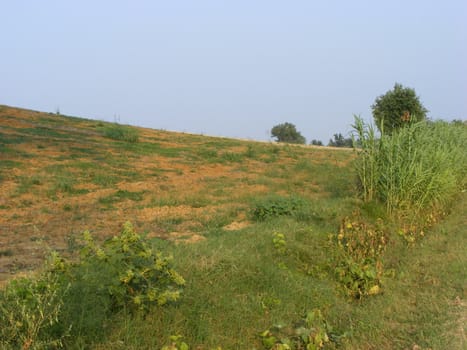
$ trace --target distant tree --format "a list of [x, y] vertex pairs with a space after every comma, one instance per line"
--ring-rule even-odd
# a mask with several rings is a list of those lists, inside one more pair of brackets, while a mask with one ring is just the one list
[[458, 126], [467, 126], [467, 120], [455, 119], [451, 121], [451, 124]]
[[323, 146], [323, 142], [322, 141], [313, 139], [311, 142], [311, 145], [319, 146]]
[[328, 146], [337, 147], [352, 147], [353, 145], [353, 143], [352, 138], [344, 138], [344, 136], [340, 133], [336, 134], [334, 134], [334, 140], [332, 139], [329, 140]]
[[414, 89], [404, 87], [400, 84], [396, 83], [393, 89], [388, 91], [383, 95], [376, 98], [375, 103], [371, 106], [375, 122], [380, 131], [386, 134], [390, 134], [395, 130], [411, 122], [420, 121], [426, 119], [426, 113], [428, 112], [421, 103]]
[[274, 141], [288, 143], [302, 144], [306, 144], [306, 139], [302, 136], [300, 132], [298, 132], [295, 125], [287, 122], [285, 123], [279, 124], [273, 127], [271, 131], [271, 136], [277, 140]]

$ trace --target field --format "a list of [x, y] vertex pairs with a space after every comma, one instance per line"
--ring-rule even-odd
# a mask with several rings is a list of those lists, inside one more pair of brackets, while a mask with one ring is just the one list
[[336, 246], [329, 237], [337, 233], [344, 217], [354, 217], [356, 209], [366, 221], [385, 216], [379, 206], [366, 206], [358, 197], [356, 176], [353, 165], [356, 154], [353, 150], [321, 147], [281, 145], [153, 130], [0, 106], [0, 281], [5, 284], [14, 277], [27, 275], [41, 266], [48, 251], [52, 249], [71, 259], [77, 254], [82, 232], [88, 230], [100, 242], [119, 233], [127, 220], [158, 249], [173, 257], [173, 266], [187, 281], [178, 302], [156, 307], [143, 316], [124, 310], [104, 319], [90, 306], [88, 317], [100, 320], [99, 328], [92, 334], [76, 334], [65, 341], [67, 348], [120, 349], [161, 349], [173, 335], [180, 335], [192, 349], [265, 349], [263, 333], [278, 324], [291, 328], [309, 311], [319, 309], [329, 326], [330, 348], [359, 349], [463, 349], [467, 344], [465, 330], [467, 315], [466, 195], [461, 192], [442, 221], [430, 227], [422, 239], [410, 244], [398, 234], [394, 222], [387, 223], [388, 244], [382, 261], [385, 267], [381, 293], [357, 299], [350, 296], [335, 277]]

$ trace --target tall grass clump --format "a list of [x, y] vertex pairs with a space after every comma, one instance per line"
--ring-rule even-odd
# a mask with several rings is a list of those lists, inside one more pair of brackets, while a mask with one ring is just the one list
[[359, 117], [355, 117], [355, 122], [353, 126], [360, 148], [356, 167], [361, 193], [364, 201], [379, 201], [385, 204], [387, 213], [391, 214], [398, 210], [419, 211], [423, 209], [442, 209], [454, 195], [463, 189], [466, 184], [467, 144], [467, 127], [441, 121], [432, 122], [426, 121], [410, 123], [389, 135], [383, 133], [378, 139], [374, 126], [367, 124]]

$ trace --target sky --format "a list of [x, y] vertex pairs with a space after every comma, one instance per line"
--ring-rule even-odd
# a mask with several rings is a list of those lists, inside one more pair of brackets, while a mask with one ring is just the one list
[[0, 0], [2, 16], [0, 23], [0, 104], [153, 128], [209, 135], [269, 141], [272, 126], [285, 122], [293, 123], [307, 140], [321, 140], [326, 144], [335, 133], [348, 134], [355, 114], [372, 121], [371, 106], [377, 97], [392, 89], [396, 82], [414, 89], [433, 119], [467, 119], [467, 0], [388, 1], [236, 0], [66, 0]]

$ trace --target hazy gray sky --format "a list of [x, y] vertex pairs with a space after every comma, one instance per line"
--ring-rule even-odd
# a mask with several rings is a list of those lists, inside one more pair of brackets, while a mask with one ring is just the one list
[[388, 1], [236, 0], [164, 0], [78, 0], [19, 0], [11, 1], [1, 0], [0, 41], [0, 103], [44, 111], [85, 117], [162, 129], [263, 140], [269, 139], [269, 130], [276, 124], [287, 121], [295, 124], [308, 141], [319, 139], [327, 143], [334, 133], [349, 131], [355, 113], [371, 120], [371, 105], [377, 97], [393, 87], [395, 82], [414, 88], [432, 118], [467, 119], [467, 0]]

